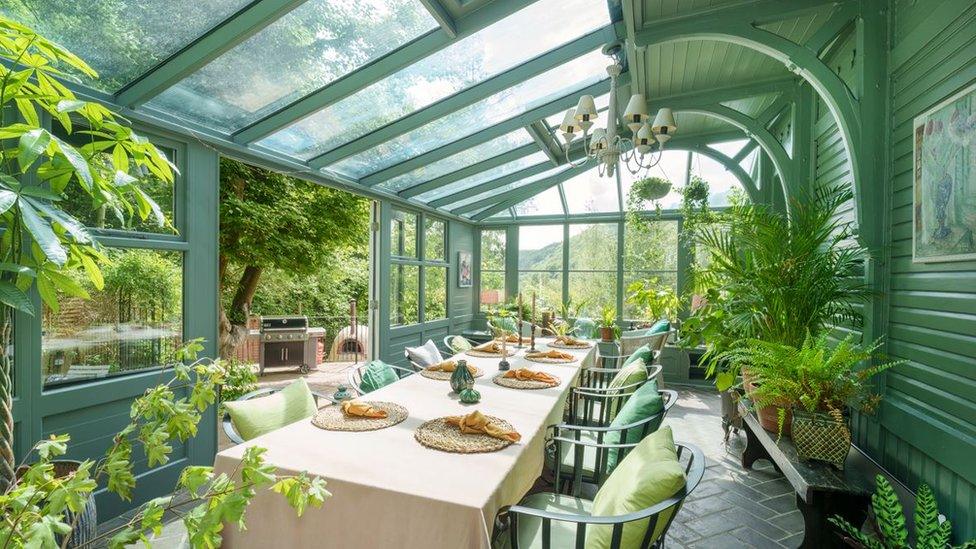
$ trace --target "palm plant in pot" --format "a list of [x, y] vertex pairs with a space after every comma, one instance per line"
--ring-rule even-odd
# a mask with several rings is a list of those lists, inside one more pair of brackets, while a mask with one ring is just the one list
[[880, 339], [866, 346], [855, 343], [852, 335], [832, 346], [826, 333], [814, 337], [809, 335], [800, 346], [754, 339], [743, 340], [718, 357], [732, 364], [747, 364], [757, 383], [750, 395], [755, 407], [777, 406], [777, 430], [782, 434], [786, 429], [788, 422], [792, 422], [792, 438], [800, 459], [824, 460], [842, 470], [851, 444], [851, 436], [848, 424], [848, 411], [852, 409], [864, 413], [873, 413], [881, 398], [870, 390], [869, 381], [872, 377], [905, 361], [880, 362], [861, 368], [862, 364], [869, 363], [881, 345]]

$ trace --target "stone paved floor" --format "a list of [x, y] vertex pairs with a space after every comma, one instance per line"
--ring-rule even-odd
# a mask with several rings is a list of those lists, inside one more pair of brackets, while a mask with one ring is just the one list
[[[707, 466], [704, 478], [676, 518], [669, 531], [667, 545], [668, 549], [777, 548], [798, 546], [802, 538], [802, 519], [795, 505], [794, 493], [788, 482], [765, 461], [758, 461], [754, 471], [742, 471], [738, 460], [745, 441], [745, 434], [732, 435], [728, 443], [723, 441], [719, 398], [713, 390], [673, 387], [679, 391], [679, 401], [669, 412], [666, 422], [671, 425], [677, 439], [697, 445], [706, 456]], [[346, 365], [322, 365], [307, 378], [313, 387], [331, 395], [338, 383], [344, 383]], [[187, 546], [185, 532], [180, 521], [173, 519], [153, 542], [153, 547], [174, 548]], [[298, 374], [282, 373], [266, 375], [260, 385], [274, 385], [288, 382]], [[230, 443], [221, 437], [221, 448]]]

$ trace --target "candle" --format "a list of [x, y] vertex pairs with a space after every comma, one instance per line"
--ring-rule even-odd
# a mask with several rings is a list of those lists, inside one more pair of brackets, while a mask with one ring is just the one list
[[530, 339], [530, 350], [535, 351], [535, 325], [536, 303], [536, 295], [533, 291], [532, 301], [530, 323], [531, 334]]

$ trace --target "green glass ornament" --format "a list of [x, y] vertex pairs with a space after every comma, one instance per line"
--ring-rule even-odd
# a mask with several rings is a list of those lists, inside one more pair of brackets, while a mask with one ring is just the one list
[[466, 403], [476, 403], [480, 401], [481, 396], [479, 392], [472, 388], [464, 388], [460, 393], [459, 397], [461, 402]]
[[469, 387], [474, 384], [474, 379], [468, 368], [465, 360], [458, 360], [455, 370], [450, 378], [450, 382], [453, 392], [460, 393], [464, 388]]

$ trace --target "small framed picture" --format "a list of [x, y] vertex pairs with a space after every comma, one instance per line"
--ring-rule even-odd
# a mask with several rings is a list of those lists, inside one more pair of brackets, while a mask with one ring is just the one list
[[458, 287], [463, 288], [468, 288], [473, 286], [473, 273], [471, 252], [463, 251], [458, 251]]

